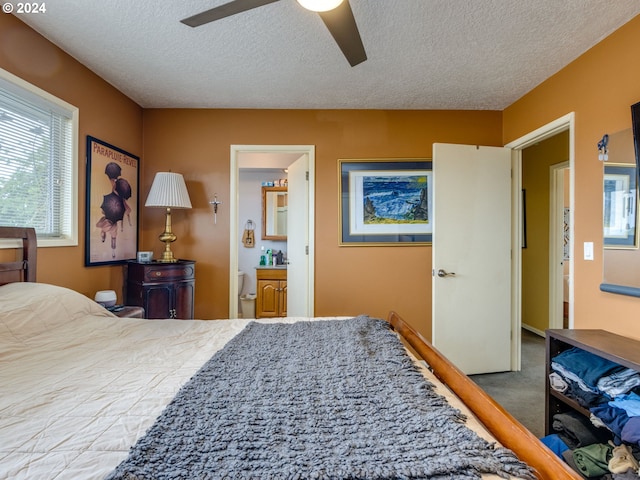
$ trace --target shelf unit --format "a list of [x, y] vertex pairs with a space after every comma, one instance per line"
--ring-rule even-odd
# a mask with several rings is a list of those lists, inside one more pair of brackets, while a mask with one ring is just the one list
[[545, 434], [548, 435], [552, 433], [553, 416], [557, 413], [561, 413], [573, 410], [579, 412], [588, 417], [590, 412], [575, 401], [559, 392], [552, 389], [549, 384], [549, 375], [551, 371], [551, 361], [556, 355], [569, 348], [576, 347], [631, 369], [640, 371], [640, 341], [621, 336], [604, 330], [586, 329], [582, 330], [560, 329], [547, 329], [546, 334], [546, 370], [545, 393], [546, 402], [545, 421]]

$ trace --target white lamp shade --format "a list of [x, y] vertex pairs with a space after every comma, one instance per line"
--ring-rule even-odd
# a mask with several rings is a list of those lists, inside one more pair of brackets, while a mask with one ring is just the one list
[[336, 8], [341, 4], [343, 0], [297, 0], [300, 5], [309, 10], [316, 12], [323, 12], [332, 10]]
[[170, 172], [157, 172], [146, 201], [145, 206], [147, 207], [180, 208], [187, 209], [192, 207], [184, 179], [182, 174]]

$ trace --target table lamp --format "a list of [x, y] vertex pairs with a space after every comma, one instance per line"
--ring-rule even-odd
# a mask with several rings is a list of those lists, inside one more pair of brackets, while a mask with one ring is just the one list
[[155, 176], [145, 204], [146, 207], [155, 207], [166, 208], [166, 215], [165, 228], [164, 232], [160, 234], [158, 238], [165, 243], [165, 249], [161, 257], [158, 262], [172, 263], [178, 260], [174, 258], [171, 248], [171, 243], [175, 241], [178, 237], [171, 231], [171, 209], [190, 209], [192, 207], [184, 179], [182, 174], [170, 172], [158, 172]]

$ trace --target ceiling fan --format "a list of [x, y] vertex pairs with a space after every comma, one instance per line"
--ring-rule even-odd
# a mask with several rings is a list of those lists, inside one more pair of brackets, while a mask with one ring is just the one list
[[[348, 0], [296, 0], [305, 8], [317, 12], [352, 67], [368, 59]], [[280, 0], [233, 0], [227, 3], [181, 20], [185, 24], [192, 27], [196, 27], [255, 8], [279, 1]]]

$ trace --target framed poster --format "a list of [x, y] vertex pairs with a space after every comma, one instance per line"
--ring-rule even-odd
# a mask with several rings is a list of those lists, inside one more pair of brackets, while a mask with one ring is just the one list
[[86, 215], [85, 266], [91, 266], [123, 263], [128, 260], [135, 259], [138, 248], [139, 170], [139, 157], [91, 136], [87, 136], [86, 163]]
[[433, 179], [430, 161], [419, 159], [378, 159], [356, 160], [345, 159], [339, 160], [340, 206], [340, 245], [346, 246], [365, 245], [423, 245], [431, 243], [433, 227], [432, 186]]
[[637, 201], [636, 178], [636, 166], [627, 164], [604, 164], [604, 196], [603, 201], [604, 209], [603, 213], [604, 241], [604, 247], [621, 249], [630, 248], [637, 248]]

